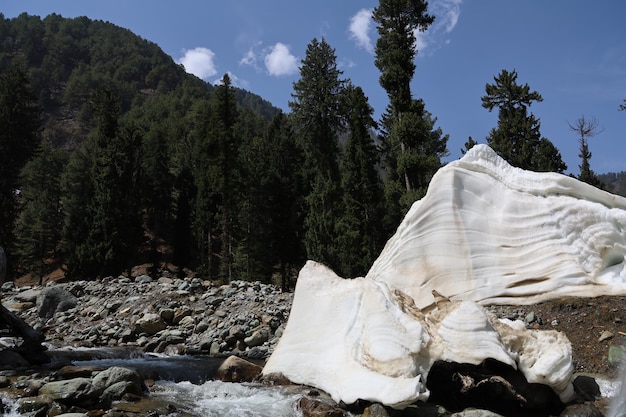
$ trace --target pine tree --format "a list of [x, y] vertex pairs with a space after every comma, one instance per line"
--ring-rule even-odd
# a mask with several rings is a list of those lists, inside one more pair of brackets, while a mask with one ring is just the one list
[[385, 192], [388, 200], [388, 227], [396, 225], [399, 219], [412, 203], [423, 196], [430, 180], [441, 164], [441, 157], [447, 155], [447, 145], [448, 136], [443, 136], [440, 129], [433, 129], [436, 119], [426, 110], [422, 100], [413, 98], [410, 86], [416, 67], [414, 61], [417, 52], [415, 31], [425, 31], [434, 22], [434, 17], [427, 14], [427, 2], [419, 0], [381, 0], [378, 7], [374, 9], [373, 16], [379, 35], [375, 48], [376, 56], [375, 64], [381, 73], [380, 84], [386, 91], [390, 102], [381, 124], [383, 129], [381, 137], [384, 146], [387, 175]]
[[46, 271], [44, 260], [48, 257], [55, 257], [61, 236], [63, 221], [63, 214], [61, 208], [61, 187], [60, 178], [68, 159], [68, 154], [63, 149], [53, 149], [47, 141], [42, 143], [35, 157], [26, 164], [21, 174], [21, 191], [20, 195], [21, 211], [17, 224], [16, 241], [16, 254], [19, 258], [20, 269], [25, 273], [31, 272], [34, 276], [39, 278], [40, 286], [42, 278]]
[[[141, 145], [142, 136], [138, 128], [131, 124], [121, 127], [118, 122], [119, 112], [119, 98], [104, 87], [93, 94], [92, 105], [98, 121], [98, 126], [95, 133], [90, 139], [92, 143], [85, 146], [85, 150], [89, 149], [93, 152], [87, 155], [83, 152], [75, 159], [65, 179], [67, 200], [69, 206], [65, 224], [65, 239], [71, 275], [101, 276], [121, 271], [125, 267], [141, 241], [141, 226], [138, 207], [137, 179], [139, 170], [138, 151]], [[68, 184], [71, 179], [76, 179], [81, 175], [86, 176], [90, 179], [85, 182], [79, 180], [76, 184]], [[89, 193], [82, 196], [71, 194], [82, 191]], [[71, 204], [84, 203], [82, 208]]]
[[373, 141], [372, 130], [376, 125], [372, 116], [373, 110], [361, 88], [349, 84], [344, 92], [344, 96], [348, 136], [344, 148], [341, 168], [342, 174], [343, 205], [344, 209], [338, 221], [338, 227], [340, 251], [340, 269], [343, 275], [348, 277], [363, 276], [367, 271], [381, 250], [385, 239], [381, 222], [384, 197], [381, 177], [377, 169], [379, 165], [379, 154]]
[[14, 226], [17, 214], [16, 197], [19, 187], [19, 175], [26, 162], [32, 157], [40, 142], [40, 109], [36, 103], [36, 99], [22, 64], [16, 58], [4, 73], [0, 74], [0, 243], [10, 255], [14, 241]]
[[527, 170], [563, 172], [567, 167], [563, 162], [560, 153], [548, 139], [541, 137], [539, 120], [532, 113], [528, 114], [528, 109], [535, 101], [540, 102], [544, 100], [537, 91], [530, 91], [529, 84], [517, 85], [517, 71], [502, 70], [500, 74], [494, 78], [495, 84], [486, 84], [486, 96], [482, 96], [482, 106], [490, 111], [498, 107], [498, 127], [491, 130], [486, 142], [503, 158], [514, 166]]
[[206, 110], [208, 114], [201, 134], [196, 138], [195, 149], [195, 170], [194, 175], [197, 192], [196, 197], [196, 210], [195, 229], [201, 253], [204, 253], [205, 266], [209, 274], [213, 274], [227, 282], [233, 277], [234, 234], [236, 226], [236, 199], [238, 195], [238, 168], [237, 161], [238, 145], [235, 141], [234, 129], [238, 113], [234, 94], [229, 75], [225, 74], [220, 85], [216, 89]]
[[313, 39], [308, 45], [305, 57], [300, 68], [300, 78], [294, 85], [293, 101], [288, 102], [292, 110], [298, 138], [304, 152], [306, 177], [310, 187], [305, 199], [306, 208], [304, 240], [308, 258], [324, 263], [333, 268], [338, 265], [337, 235], [336, 222], [340, 212], [340, 199], [339, 154], [338, 135], [342, 127], [340, 108], [340, 98], [344, 82], [341, 78], [342, 72], [337, 68], [335, 50], [324, 40]]

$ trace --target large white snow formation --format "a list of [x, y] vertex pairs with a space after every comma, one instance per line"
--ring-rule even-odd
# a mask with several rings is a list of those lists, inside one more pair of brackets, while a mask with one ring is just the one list
[[511, 166], [486, 145], [475, 145], [462, 159], [449, 163], [433, 177], [426, 196], [414, 204], [368, 273], [366, 278], [384, 282], [409, 294], [420, 308], [432, 303], [431, 289], [454, 299], [472, 300], [485, 304], [531, 304], [568, 295], [592, 296], [626, 294], [626, 199], [600, 190], [570, 177], [554, 173], [539, 173], [522, 170]]
[[[282, 373], [293, 382], [317, 387], [327, 392], [337, 401], [352, 403], [359, 398], [400, 408], [429, 396], [425, 383], [430, 367], [438, 360], [477, 364], [488, 358], [494, 358], [521, 371], [529, 381], [547, 384], [564, 400], [572, 399], [573, 389], [570, 381], [573, 370], [570, 343], [564, 335], [555, 331], [528, 330], [523, 323], [495, 319], [478, 304], [499, 303], [526, 304], [568, 295], [626, 294], [626, 273], [623, 266], [626, 249], [626, 199], [603, 192], [566, 176], [550, 173], [533, 173], [511, 167], [486, 146], [478, 144], [460, 160], [450, 163], [435, 175], [424, 198], [415, 203], [366, 276], [350, 280], [343, 279], [321, 264], [309, 261], [300, 272], [289, 319], [280, 341], [264, 368], [263, 374]], [[450, 297], [439, 297], [435, 306], [435, 293]]]

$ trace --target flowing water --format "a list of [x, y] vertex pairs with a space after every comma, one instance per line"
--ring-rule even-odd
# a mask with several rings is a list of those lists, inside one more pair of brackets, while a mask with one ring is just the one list
[[[120, 366], [137, 370], [144, 379], [151, 379], [155, 381], [155, 385], [151, 387], [148, 401], [126, 406], [143, 415], [156, 408], [163, 410], [169, 407], [177, 411], [171, 415], [183, 415], [191, 417], [286, 417], [299, 415], [294, 409], [294, 403], [310, 389], [302, 387], [272, 387], [259, 384], [249, 384], [229, 383], [212, 380], [223, 359], [199, 356], [171, 356], [147, 354], [138, 351], [103, 348], [105, 349], [67, 349], [48, 352], [52, 360], [51, 368], [57, 369], [64, 365], [70, 364], [78, 366], [95, 366], [101, 368]], [[4, 415], [0, 409], [1, 417], [15, 417], [22, 416], [15, 410], [15, 401], [0, 392], [0, 400], [5, 407]]]
[[[294, 417], [300, 414], [293, 408], [296, 401], [306, 393], [307, 389], [303, 387], [273, 387], [257, 384], [246, 384], [228, 383], [211, 380], [223, 359], [197, 356], [161, 356], [133, 351], [109, 349], [82, 349], [67, 351], [56, 351], [51, 355], [56, 366], [70, 363], [74, 365], [92, 365], [104, 368], [115, 366], [120, 366], [136, 369], [144, 378], [156, 380], [155, 385], [151, 387], [148, 406], [171, 407], [175, 411], [170, 415], [183, 415], [193, 417]], [[607, 417], [626, 417], [626, 370], [619, 381], [598, 380], [603, 397], [612, 398], [612, 405]], [[0, 409], [1, 417], [21, 417], [16, 410], [15, 401], [0, 391], [0, 402], [4, 409], [4, 415]], [[143, 416], [151, 409], [144, 404]]]

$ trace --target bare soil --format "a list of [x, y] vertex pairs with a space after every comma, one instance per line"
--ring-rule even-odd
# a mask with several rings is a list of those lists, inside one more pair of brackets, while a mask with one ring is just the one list
[[565, 333], [572, 345], [572, 354], [575, 372], [580, 372], [601, 374], [611, 378], [616, 378], [619, 372], [618, 368], [609, 364], [608, 358], [609, 346], [614, 345], [621, 346], [626, 345], [626, 296], [603, 296], [595, 298], [566, 298], [534, 305], [522, 306], [492, 306], [488, 308], [500, 317], [525, 320], [532, 311], [535, 319], [529, 323], [529, 327], [539, 329], [553, 329]]

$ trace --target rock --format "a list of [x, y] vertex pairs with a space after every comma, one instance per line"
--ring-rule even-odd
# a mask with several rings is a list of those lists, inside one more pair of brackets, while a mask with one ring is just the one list
[[21, 415], [30, 416], [45, 416], [48, 409], [53, 403], [53, 399], [49, 397], [45, 396], [40, 396], [36, 397], [30, 397], [22, 398], [18, 399], [17, 404], [17, 410]]
[[0, 375], [0, 388], [5, 388], [10, 386], [11, 384], [10, 380], [6, 376]]
[[163, 319], [157, 314], [153, 313], [146, 313], [142, 318], [138, 319], [135, 323], [134, 330], [135, 334], [145, 333], [149, 335], [154, 335], [160, 331], [165, 329], [167, 325]]
[[235, 356], [229, 356], [218, 369], [216, 373], [215, 379], [227, 382], [251, 382], [257, 378], [262, 372], [262, 367]]
[[602, 332], [598, 340], [600, 342], [602, 342], [610, 339], [614, 337], [614, 334], [611, 332], [607, 330], [606, 330]]
[[303, 397], [296, 401], [295, 409], [304, 417], [346, 417], [348, 414], [340, 408], [324, 402], [306, 397]]
[[560, 417], [604, 417], [603, 413], [596, 407], [594, 403], [590, 402], [586, 402], [582, 404], [573, 404], [566, 407], [564, 411], [560, 415]]
[[122, 382], [131, 384], [133, 387], [132, 391], [127, 392], [141, 393], [143, 389], [143, 380], [137, 371], [127, 368], [116, 366], [107, 369], [97, 374], [93, 379], [92, 385], [98, 392], [102, 392], [113, 385]]
[[367, 407], [366, 407], [362, 415], [362, 417], [389, 417], [389, 414], [386, 409], [382, 405], [378, 403], [375, 403], [371, 405]]
[[130, 394], [137, 396], [142, 395], [142, 389], [140, 385], [134, 382], [130, 381], [120, 381], [107, 387], [103, 392], [100, 397], [100, 403], [106, 407], [109, 407], [112, 402], [116, 400], [121, 400], [125, 395]]
[[608, 361], [610, 365], [614, 367], [618, 367], [622, 365], [622, 364], [626, 364], [626, 346], [622, 346], [610, 345], [608, 352]]
[[39, 391], [39, 395], [47, 396], [55, 400], [68, 404], [86, 405], [91, 406], [98, 400], [99, 392], [93, 386], [91, 379], [87, 378], [72, 378], [74, 379], [59, 381], [54, 381], [44, 384]]
[[268, 328], [261, 328], [256, 330], [248, 337], [244, 338], [244, 341], [247, 346], [252, 347], [259, 346], [268, 341], [270, 332]]
[[52, 317], [57, 312], [63, 312], [76, 307], [78, 300], [73, 294], [60, 286], [54, 285], [43, 289], [37, 298], [36, 304], [39, 317], [47, 319]]
[[63, 367], [57, 371], [57, 375], [62, 379], [69, 379], [81, 377], [85, 378], [90, 377], [95, 373], [104, 370], [100, 367], [96, 366], [80, 366], [68, 365]]
[[594, 377], [587, 375], [583, 374], [579, 374], [573, 379], [573, 383], [574, 387], [576, 393], [579, 398], [585, 401], [595, 401], [601, 397], [601, 392], [599, 386]]

